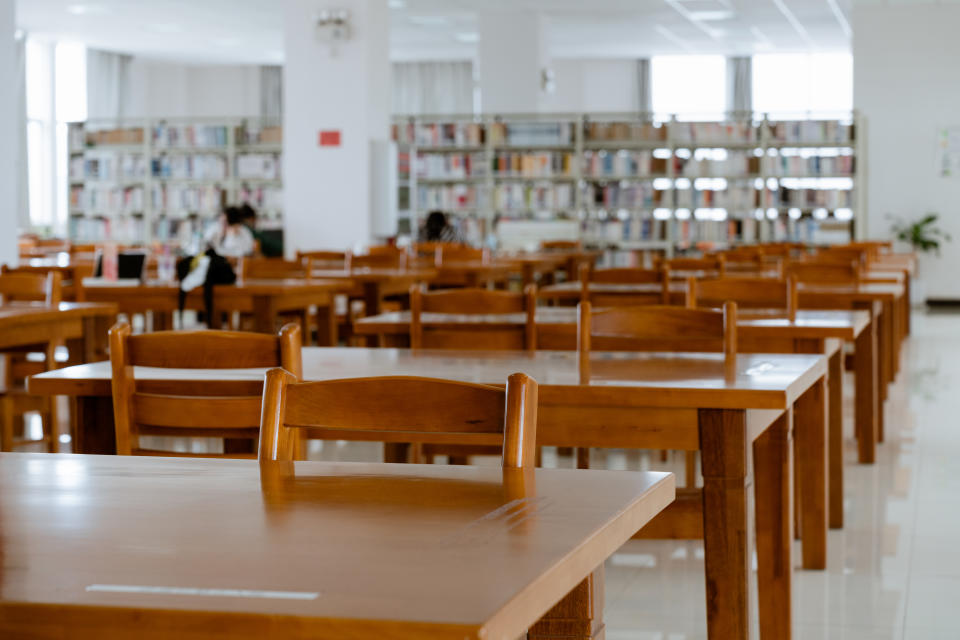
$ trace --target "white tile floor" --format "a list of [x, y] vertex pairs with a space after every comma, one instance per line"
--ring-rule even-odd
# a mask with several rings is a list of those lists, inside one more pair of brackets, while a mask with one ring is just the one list
[[[845, 509], [846, 528], [828, 533], [828, 570], [820, 572], [796, 570], [794, 586], [795, 639], [803, 640], [960, 640], [960, 563], [960, 331], [960, 314], [916, 314], [912, 334], [904, 349], [902, 370], [886, 404], [887, 440], [879, 449], [877, 465], [857, 465], [849, 410], [847, 418]], [[607, 640], [693, 640], [706, 638], [702, 543], [695, 542], [630, 541], [607, 564]], [[310, 459], [381, 460], [381, 445], [366, 443], [311, 443]], [[665, 468], [646, 452], [594, 452], [592, 466], [619, 469]], [[573, 460], [548, 449], [543, 460], [547, 466], [573, 466]], [[682, 473], [680, 455], [666, 467]], [[477, 462], [497, 464], [495, 458]]]

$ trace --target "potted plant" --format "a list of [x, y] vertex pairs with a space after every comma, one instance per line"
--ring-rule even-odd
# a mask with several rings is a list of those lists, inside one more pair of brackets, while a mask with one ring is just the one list
[[918, 255], [917, 268], [911, 288], [911, 305], [923, 304], [926, 299], [923, 284], [919, 277], [920, 273], [920, 263], [924, 256], [932, 254], [939, 258], [941, 242], [948, 242], [952, 240], [951, 236], [936, 224], [939, 218], [939, 213], [929, 212], [918, 220], [912, 222], [900, 220], [893, 225], [892, 230], [896, 240], [910, 246]]

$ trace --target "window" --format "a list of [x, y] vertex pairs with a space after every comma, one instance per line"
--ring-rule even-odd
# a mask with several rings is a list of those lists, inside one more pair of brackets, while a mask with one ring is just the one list
[[68, 187], [66, 178], [68, 158], [67, 122], [86, 119], [86, 58], [84, 45], [69, 43], [55, 43], [44, 39], [28, 38], [26, 45], [27, 126], [28, 180], [29, 208], [31, 224], [36, 227], [47, 227], [59, 233], [64, 232], [68, 215]]
[[753, 57], [753, 110], [779, 117], [836, 117], [853, 110], [853, 59], [849, 52], [836, 53], [796, 54], [760, 54]]
[[726, 109], [726, 59], [719, 55], [676, 55], [672, 56], [654, 56], [651, 61], [651, 95], [653, 111], [659, 117], [665, 117], [677, 113], [678, 119], [691, 120], [722, 120]]

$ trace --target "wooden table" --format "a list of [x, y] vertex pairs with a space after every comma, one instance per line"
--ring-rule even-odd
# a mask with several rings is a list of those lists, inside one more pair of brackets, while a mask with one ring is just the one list
[[64, 342], [68, 348], [73, 361], [80, 362], [93, 362], [105, 359], [108, 329], [116, 320], [117, 306], [113, 304], [64, 302], [52, 308], [38, 303], [15, 303], [0, 306], [0, 348], [7, 348], [53, 342]]
[[387, 296], [406, 296], [411, 285], [430, 281], [437, 277], [437, 271], [432, 268], [400, 269], [360, 268], [349, 270], [326, 269], [312, 270], [311, 277], [349, 283], [349, 294], [351, 298], [364, 300], [366, 315], [380, 314], [383, 301]]
[[[589, 283], [589, 290], [592, 297], [617, 298], [655, 304], [662, 304], [662, 285], [655, 283], [623, 284], [615, 283]], [[553, 303], [574, 304], [580, 301], [582, 293], [582, 284], [578, 281], [570, 281], [547, 286], [538, 290], [538, 296]], [[678, 280], [670, 282], [670, 304], [681, 305], [685, 303], [687, 292], [687, 282]]]
[[603, 639], [603, 562], [675, 498], [673, 474], [539, 469], [527, 472], [484, 467], [339, 463], [268, 463], [262, 468], [254, 461], [0, 454], [0, 513], [3, 517], [1, 554], [6, 561], [0, 623], [1, 637], [178, 638], [300, 639], [389, 638], [393, 640], [516, 639], [530, 629], [530, 639]]
[[[250, 313], [254, 319], [254, 330], [263, 333], [275, 333], [278, 316], [283, 313], [298, 313], [305, 329], [303, 340], [309, 345], [310, 339], [309, 307], [316, 306], [318, 318], [318, 342], [322, 345], [336, 345], [335, 294], [346, 287], [342, 281], [314, 279], [310, 280], [289, 279], [259, 280], [248, 279], [233, 285], [218, 285], [214, 287], [214, 306], [217, 311]], [[129, 314], [154, 312], [154, 329], [173, 329], [173, 313], [178, 310], [179, 288], [177, 283], [148, 281], [142, 284], [107, 283], [84, 287], [85, 299], [92, 301], [115, 303], [121, 313]], [[186, 309], [204, 310], [202, 287], [189, 292], [186, 301]]]
[[[583, 260], [575, 256], [561, 252], [541, 251], [537, 252], [507, 253], [497, 254], [493, 263], [509, 267], [520, 273], [523, 285], [536, 284], [539, 278], [541, 285], [545, 285], [553, 283], [555, 279], [555, 273], [560, 270], [565, 270], [568, 280], [577, 280], [578, 269]], [[572, 275], [569, 271], [573, 269]]]
[[[855, 429], [858, 445], [858, 461], [869, 465], [875, 462], [879, 424], [877, 417], [880, 410], [877, 399], [876, 336], [868, 311], [800, 311], [793, 322], [780, 314], [745, 309], [738, 318], [738, 350], [743, 353], [801, 353], [826, 355], [829, 363], [829, 414], [830, 524], [834, 529], [843, 527], [843, 356], [841, 341], [855, 344]], [[540, 307], [536, 314], [538, 347], [551, 350], [576, 349], [576, 310], [570, 307]], [[450, 328], [461, 330], [472, 328], [479, 332], [524, 327], [526, 320], [524, 313], [506, 314], [463, 315], [426, 312], [421, 315], [424, 325], [435, 329]], [[356, 334], [378, 336], [382, 345], [393, 347], [409, 346], [410, 311], [386, 313], [358, 320], [355, 324]]]
[[[827, 514], [826, 358], [816, 355], [739, 355], [732, 377], [727, 375], [721, 354], [593, 353], [589, 380], [582, 380], [576, 352], [477, 352], [344, 348], [304, 348], [304, 380], [397, 375], [437, 377], [463, 381], [502, 384], [510, 374], [522, 370], [540, 382], [540, 415], [537, 444], [550, 446], [659, 449], [701, 451], [704, 489], [685, 491], [646, 531], [650, 537], [704, 538], [708, 624], [711, 639], [749, 638], [748, 584], [751, 558], [748, 499], [751, 484], [755, 490], [760, 618], [763, 638], [790, 639], [790, 614], [792, 522], [790, 460], [794, 433], [797, 441], [798, 488], [803, 567], [818, 570], [826, 566]], [[101, 364], [72, 367], [30, 378], [29, 389], [36, 394], [76, 395], [83, 419], [79, 439], [82, 452], [110, 453], [114, 450], [109, 367]], [[240, 393], [258, 393], [262, 385], [263, 370], [185, 371], [143, 368], [135, 373], [145, 391], [167, 379], [217, 381]], [[373, 434], [378, 441], [388, 434]]]

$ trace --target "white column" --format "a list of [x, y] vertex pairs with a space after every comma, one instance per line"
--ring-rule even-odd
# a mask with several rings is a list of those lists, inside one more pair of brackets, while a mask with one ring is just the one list
[[478, 62], [482, 111], [487, 114], [498, 113], [533, 113], [541, 110], [544, 104], [544, 95], [541, 91], [543, 70], [549, 66], [545, 40], [543, 19], [539, 14], [531, 12], [513, 12], [481, 11], [478, 17], [479, 27]]
[[[371, 241], [372, 225], [370, 209], [371, 190], [385, 186], [371, 183], [370, 156], [371, 141], [389, 139], [390, 111], [389, 15], [387, 0], [339, 0], [331, 4], [314, 0], [285, 0], [284, 123], [284, 222], [286, 253], [291, 256], [297, 249], [351, 249]], [[318, 12], [324, 9], [344, 9], [350, 12], [350, 38], [336, 45], [319, 40], [316, 27]], [[340, 133], [340, 146], [321, 146], [319, 139], [321, 131]]]
[[16, 264], [18, 259], [17, 244], [18, 218], [18, 208], [17, 151], [19, 147], [18, 127], [26, 125], [19, 121], [17, 103], [19, 97], [15, 58], [15, 0], [0, 0], [0, 74], [0, 87], [7, 88], [0, 92], [0, 264]]

